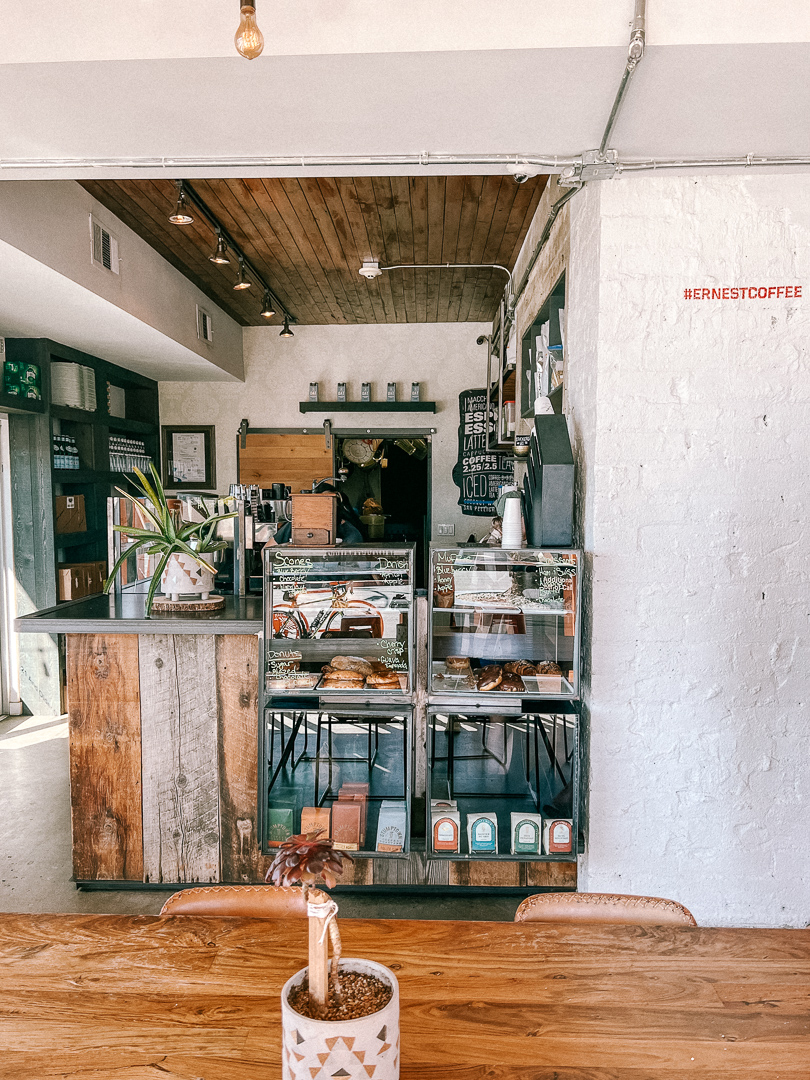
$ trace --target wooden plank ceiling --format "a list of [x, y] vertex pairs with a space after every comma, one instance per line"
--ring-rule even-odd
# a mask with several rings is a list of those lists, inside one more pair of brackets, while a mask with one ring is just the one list
[[[194, 180], [191, 185], [300, 324], [486, 321], [493, 319], [506, 280], [503, 272], [488, 270], [394, 270], [368, 282], [357, 273], [364, 257], [378, 258], [382, 265], [425, 263], [499, 263], [512, 269], [548, 177], [541, 175], [518, 186], [510, 176], [418, 177]], [[176, 204], [176, 189], [172, 180], [83, 181], [81, 185], [242, 325], [268, 325], [261, 315], [261, 289], [233, 291], [237, 265], [218, 266], [208, 261], [216, 240], [211, 228], [193, 208], [194, 224], [179, 227], [166, 220]]]

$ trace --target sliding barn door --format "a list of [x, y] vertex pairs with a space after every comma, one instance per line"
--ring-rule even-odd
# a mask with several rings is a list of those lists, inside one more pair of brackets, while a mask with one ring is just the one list
[[239, 448], [239, 484], [256, 484], [266, 489], [273, 483], [282, 483], [290, 487], [293, 493], [311, 489], [313, 480], [319, 480], [334, 475], [334, 439], [330, 439], [330, 449], [326, 448], [324, 433], [304, 434], [296, 432], [278, 433], [251, 432], [249, 428], [245, 437], [245, 445]]

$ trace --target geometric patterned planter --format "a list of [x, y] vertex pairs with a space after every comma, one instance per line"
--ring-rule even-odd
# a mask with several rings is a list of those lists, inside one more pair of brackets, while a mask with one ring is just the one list
[[199, 595], [201, 599], [206, 600], [214, 585], [214, 575], [185, 553], [173, 553], [169, 559], [161, 579], [161, 586], [164, 594], [175, 602], [184, 594]]
[[391, 1000], [382, 1010], [363, 1018], [340, 1021], [323, 1021], [306, 1018], [290, 1008], [288, 998], [289, 992], [306, 978], [307, 968], [302, 969], [287, 981], [282, 991], [282, 1042], [283, 1080], [399, 1080], [399, 991], [397, 979], [387, 967], [368, 960], [342, 957], [339, 967], [341, 972], [356, 972], [375, 975], [394, 989]]

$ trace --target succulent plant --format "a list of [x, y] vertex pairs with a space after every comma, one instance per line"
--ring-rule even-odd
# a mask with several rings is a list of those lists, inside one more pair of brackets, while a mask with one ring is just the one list
[[320, 879], [330, 889], [336, 885], [336, 875], [342, 875], [343, 860], [353, 861], [350, 855], [343, 851], [335, 849], [333, 839], [323, 835], [324, 829], [304, 834], [293, 835], [283, 842], [267, 872], [265, 880], [275, 885], [294, 885], [300, 882], [306, 891]]

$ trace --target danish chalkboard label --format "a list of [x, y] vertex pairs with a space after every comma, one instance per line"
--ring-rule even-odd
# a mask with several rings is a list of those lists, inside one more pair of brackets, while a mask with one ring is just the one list
[[490, 407], [487, 421], [486, 389], [464, 390], [459, 396], [459, 450], [457, 463], [453, 470], [453, 481], [461, 489], [458, 501], [464, 515], [477, 516], [492, 516], [495, 512], [495, 504], [501, 485], [515, 482], [512, 454], [487, 450], [487, 422], [490, 433], [494, 433], [496, 421], [494, 408]]

